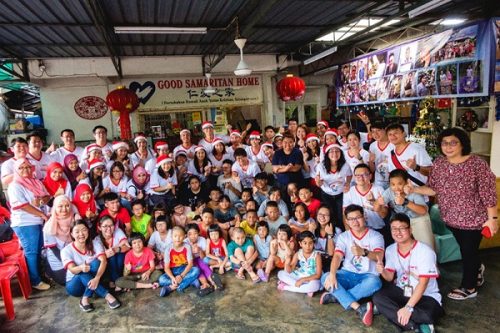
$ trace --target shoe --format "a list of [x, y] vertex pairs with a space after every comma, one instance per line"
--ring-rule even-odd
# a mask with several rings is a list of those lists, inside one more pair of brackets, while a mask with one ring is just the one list
[[110, 309], [116, 309], [120, 307], [121, 305], [121, 303], [116, 299], [112, 302], [108, 302], [108, 305]]
[[169, 286], [163, 286], [160, 291], [159, 295], [160, 297], [164, 297], [168, 296], [171, 292], [172, 291]]
[[478, 273], [477, 282], [477, 286], [480, 287], [484, 284], [485, 280], [484, 275], [485, 268], [484, 264], [481, 263]]
[[257, 269], [257, 274], [261, 280], [261, 281], [266, 282], [268, 282], [268, 277], [265, 273], [263, 269], [259, 269], [258, 271]]
[[380, 312], [376, 305], [374, 303], [373, 308], [373, 313], [374, 317], [376, 315], [380, 315]]
[[435, 331], [434, 325], [432, 324], [420, 324], [417, 330], [415, 330], [415, 332], [422, 333], [434, 333]]
[[449, 293], [448, 293], [447, 297], [454, 300], [464, 300], [472, 298], [475, 298], [477, 295], [477, 291], [475, 288], [474, 291], [469, 291], [465, 288], [461, 287], [453, 290]]
[[192, 286], [196, 289], [200, 289], [201, 285], [198, 279], [194, 280], [191, 284], [191, 286]]
[[284, 289], [286, 285], [286, 284], [280, 281], [278, 283], [277, 289], [280, 291], [284, 291]]
[[212, 287], [206, 287], [208, 288], [200, 289], [197, 291], [197, 295], [200, 297], [203, 297], [213, 292], [214, 292], [214, 288]]
[[90, 303], [85, 305], [83, 305], [81, 300], [80, 299], [79, 306], [83, 312], [90, 312], [94, 310], [94, 306]]
[[221, 280], [219, 276], [214, 274], [213, 273], [211, 277], [215, 284], [218, 290], [220, 291], [224, 289], [224, 285], [223, 285]]
[[321, 295], [320, 300], [320, 304], [323, 305], [330, 304], [338, 302], [336, 298], [329, 292], [325, 292]]
[[37, 285], [35, 286], [31, 286], [35, 289], [40, 291], [44, 291], [50, 289], [51, 287], [50, 285], [42, 281]]
[[373, 321], [373, 306], [372, 302], [367, 302], [367, 303], [360, 305], [360, 306], [357, 310], [358, 313], [362, 321], [365, 326], [371, 326]]

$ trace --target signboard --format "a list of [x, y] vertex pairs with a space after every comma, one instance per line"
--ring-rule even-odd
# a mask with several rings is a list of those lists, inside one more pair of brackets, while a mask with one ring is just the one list
[[383, 49], [361, 57], [341, 66], [339, 72], [337, 101], [339, 106], [389, 102], [422, 98], [428, 96], [443, 98], [448, 97], [483, 96], [488, 94], [489, 70], [491, 28], [486, 22], [482, 22], [463, 27], [448, 30], [406, 43]]
[[[239, 105], [255, 105], [262, 104], [263, 98], [261, 77], [256, 75], [247, 77], [225, 76], [213, 76], [210, 80], [210, 84], [216, 91], [212, 94], [206, 94], [205, 91], [209, 83], [205, 77], [192, 77], [144, 79], [127, 80], [122, 83], [137, 94], [140, 100], [140, 105], [137, 111], [160, 110], [177, 110], [182, 109], [219, 107]], [[109, 89], [116, 89], [115, 84]]]

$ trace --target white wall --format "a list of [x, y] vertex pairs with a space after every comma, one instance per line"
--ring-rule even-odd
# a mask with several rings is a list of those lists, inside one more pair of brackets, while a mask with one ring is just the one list
[[497, 178], [500, 177], [500, 143], [499, 145], [500, 139], [500, 121], [498, 121], [494, 120], [493, 134], [492, 137], [490, 165], [492, 170], [495, 174]]

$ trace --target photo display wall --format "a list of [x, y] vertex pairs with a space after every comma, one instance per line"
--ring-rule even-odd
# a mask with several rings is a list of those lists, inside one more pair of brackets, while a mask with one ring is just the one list
[[339, 67], [337, 80], [338, 86], [337, 102], [338, 106], [391, 102], [424, 98], [426, 96], [441, 97], [460, 97], [488, 95], [490, 74], [489, 72], [492, 29], [488, 22], [484, 21], [463, 27], [448, 30], [368, 54], [357, 58]]

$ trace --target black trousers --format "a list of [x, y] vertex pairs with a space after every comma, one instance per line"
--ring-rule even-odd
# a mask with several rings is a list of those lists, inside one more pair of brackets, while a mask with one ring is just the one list
[[338, 194], [333, 196], [328, 194], [321, 190], [321, 201], [325, 204], [330, 208], [331, 220], [335, 227], [339, 227], [343, 231], [345, 231], [345, 227], [343, 221], [343, 193]]
[[461, 287], [469, 289], [475, 289], [477, 286], [477, 281], [478, 273], [481, 263], [479, 256], [479, 247], [482, 237], [481, 230], [465, 230], [448, 227], [452, 232], [458, 243], [461, 251], [463, 269]]
[[404, 330], [414, 330], [421, 324], [433, 324], [438, 318], [444, 314], [444, 311], [439, 303], [433, 298], [429, 296], [423, 296], [414, 308], [414, 310], [407, 325], [403, 326], [399, 324], [397, 316], [397, 311], [406, 305], [410, 297], [405, 297], [402, 289], [392, 283], [387, 285], [386, 285], [376, 293], [373, 295], [373, 302], [377, 307], [380, 313], [393, 323]]

